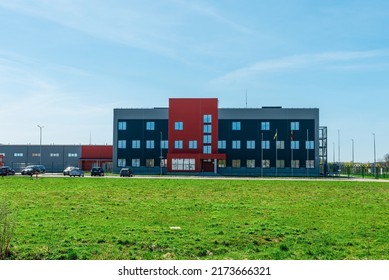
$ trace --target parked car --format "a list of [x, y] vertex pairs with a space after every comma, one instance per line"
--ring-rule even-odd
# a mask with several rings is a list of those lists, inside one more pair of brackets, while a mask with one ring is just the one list
[[24, 175], [28, 175], [32, 176], [33, 174], [40, 173], [45, 173], [45, 167], [42, 165], [30, 165], [21, 170], [21, 174]]
[[104, 170], [100, 167], [93, 167], [91, 170], [91, 176], [104, 176]]
[[11, 168], [8, 166], [2, 166], [4, 167], [0, 167], [0, 176], [2, 176], [15, 175], [15, 171]]
[[133, 175], [131, 168], [122, 168], [120, 171], [120, 177], [132, 177]]
[[63, 170], [63, 174], [64, 176], [71, 175], [69, 174], [71, 170], [74, 170], [72, 169], [77, 168], [73, 166], [69, 166]]
[[69, 176], [72, 177], [78, 176], [79, 177], [84, 177], [84, 173], [83, 170], [82, 170], [79, 168], [76, 167], [74, 168], [69, 172]]

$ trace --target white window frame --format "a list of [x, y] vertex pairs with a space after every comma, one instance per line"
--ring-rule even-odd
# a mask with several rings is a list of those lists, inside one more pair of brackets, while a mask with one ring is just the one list
[[126, 140], [118, 140], [118, 149], [126, 149]]
[[247, 149], [255, 149], [255, 140], [247, 140], [247, 147], [246, 145]]
[[210, 114], [206, 114], [204, 115], [203, 116], [203, 122], [206, 123], [212, 123], [212, 115]]
[[154, 149], [155, 148], [154, 141], [155, 140], [146, 140], [146, 149]]
[[175, 122], [174, 126], [175, 128], [175, 130], [183, 130], [183, 122], [182, 121], [179, 121]]
[[235, 121], [233, 122], [232, 123], [232, 130], [239, 131], [241, 130], [241, 122], [239, 121]]
[[241, 141], [239, 140], [233, 140], [232, 143], [232, 149], [241, 149]]
[[197, 149], [197, 140], [190, 140], [189, 143], [189, 149]]
[[146, 122], [146, 130], [155, 130], [155, 122], [153, 121], [150, 121]]
[[270, 130], [270, 122], [268, 121], [263, 121], [265, 122], [261, 122], [261, 130], [266, 131]]
[[226, 140], [219, 140], [218, 143], [218, 149], [226, 149]]
[[299, 122], [291, 122], [291, 130], [296, 131], [300, 130], [299, 129]]
[[212, 152], [212, 146], [208, 145], [204, 145], [206, 146], [203, 146], [203, 154], [211, 154]]
[[161, 142], [160, 140], [161, 149], [168, 149], [168, 140], [162, 140]]
[[127, 122], [125, 121], [119, 121], [118, 124], [118, 130], [127, 130]]
[[212, 136], [210, 135], [204, 135], [203, 138], [203, 143], [206, 144], [211, 144], [212, 142]]
[[295, 150], [299, 150], [299, 141], [291, 141], [291, 149]]
[[132, 167], [140, 167], [140, 159], [138, 158], [134, 159], [132, 159], [131, 164]]
[[314, 141], [309, 140], [311, 141], [306, 141], [306, 148], [307, 150], [310, 149], [308, 150], [314, 149]]
[[177, 149], [183, 149], [183, 140], [175, 140], [174, 144], [174, 148]]
[[268, 140], [263, 140], [262, 142], [261, 140], [261, 145], [262, 149], [266, 150], [269, 149], [270, 149], [270, 141]]
[[125, 167], [126, 165], [126, 159], [118, 159], [118, 167]]
[[142, 141], [138, 140], [132, 140], [132, 149], [140, 149], [140, 142]]

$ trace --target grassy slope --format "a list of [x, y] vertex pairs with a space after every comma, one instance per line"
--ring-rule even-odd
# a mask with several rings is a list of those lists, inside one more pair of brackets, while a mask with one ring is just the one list
[[[17, 259], [389, 259], [389, 183], [294, 181], [193, 180], [80, 178], [41, 178], [37, 180], [26, 178], [0, 178], [0, 197], [11, 201], [17, 212], [18, 224], [12, 244], [12, 258]], [[173, 226], [182, 228], [177, 230], [169, 228]]]

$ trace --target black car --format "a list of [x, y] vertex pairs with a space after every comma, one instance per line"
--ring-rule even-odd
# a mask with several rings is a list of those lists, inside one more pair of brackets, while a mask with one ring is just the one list
[[132, 171], [130, 168], [122, 168], [120, 171], [120, 177], [131, 177], [133, 176]]
[[21, 170], [21, 174], [24, 175], [28, 175], [33, 176], [31, 175], [35, 174], [45, 173], [45, 167], [42, 165], [30, 165]]
[[95, 167], [91, 169], [91, 176], [104, 176], [104, 170], [100, 167]]
[[15, 171], [11, 168], [7, 166], [2, 166], [4, 167], [0, 167], [0, 176], [2, 176], [15, 175]]

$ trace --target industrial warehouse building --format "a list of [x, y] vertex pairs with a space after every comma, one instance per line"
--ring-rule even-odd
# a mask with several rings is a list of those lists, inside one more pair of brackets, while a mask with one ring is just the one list
[[134, 174], [191, 174], [249, 176], [318, 176], [325, 173], [325, 168], [327, 160], [327, 150], [326, 127], [319, 127], [319, 109], [300, 109], [276, 107], [248, 108], [218, 108], [218, 98], [170, 98], [168, 108], [124, 109], [114, 109], [113, 166], [114, 171], [118, 172], [122, 167], [132, 167]]
[[68, 166], [74, 166], [82, 168], [84, 170], [89, 170], [94, 166], [103, 166], [105, 169], [112, 170], [112, 145], [32, 145], [28, 144], [26, 145], [0, 145], [0, 156], [1, 160], [0, 165], [6, 165], [11, 167], [17, 172], [19, 172], [28, 165], [34, 165], [41, 164], [45, 166], [47, 172], [61, 172]]

